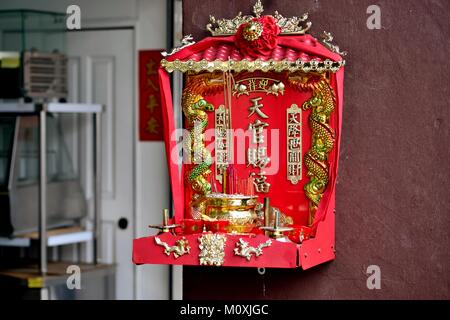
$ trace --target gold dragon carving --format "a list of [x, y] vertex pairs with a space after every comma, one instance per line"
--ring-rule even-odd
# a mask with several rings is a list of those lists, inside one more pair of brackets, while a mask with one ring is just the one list
[[253, 256], [258, 257], [262, 255], [263, 253], [263, 249], [271, 246], [272, 242], [270, 239], [265, 242], [262, 243], [255, 247], [249, 246], [249, 242], [245, 241], [241, 238], [240, 237], [237, 243], [236, 241], [236, 246], [234, 249], [234, 255], [239, 256], [244, 258], [248, 261], [250, 261]]
[[176, 260], [180, 256], [187, 254], [189, 254], [191, 248], [187, 239], [184, 237], [176, 241], [174, 246], [170, 246], [165, 242], [163, 242], [160, 238], [156, 237], [154, 239], [156, 244], [163, 247], [164, 248], [164, 252], [168, 257], [172, 252]]
[[208, 113], [214, 111], [214, 106], [206, 101], [205, 97], [209, 95], [213, 95], [223, 90], [223, 79], [222, 74], [214, 73], [205, 73], [197, 75], [191, 74], [187, 75], [186, 84], [182, 96], [182, 107], [184, 115], [187, 121], [185, 126], [189, 131], [189, 136], [186, 140], [185, 150], [187, 150], [190, 163], [195, 164], [187, 173], [186, 178], [192, 189], [193, 193], [190, 205], [193, 209], [192, 214], [194, 218], [199, 219], [204, 212], [204, 196], [210, 193], [211, 189], [209, 178], [211, 171], [212, 158], [210, 152], [206, 149], [204, 141], [204, 133], [208, 123]]
[[308, 225], [313, 223], [316, 212], [329, 181], [329, 168], [328, 157], [331, 150], [333, 149], [335, 141], [335, 133], [329, 122], [330, 117], [336, 106], [336, 97], [333, 89], [329, 82], [326, 73], [318, 74], [312, 73], [310, 74], [294, 74], [289, 77], [289, 83], [293, 88], [303, 91], [312, 91], [312, 95], [310, 99], [303, 103], [302, 108], [304, 110], [312, 109], [309, 119], [309, 123], [312, 133], [312, 142], [310, 150], [304, 155], [304, 162], [308, 172], [309, 181], [304, 187], [306, 196], [310, 200]]

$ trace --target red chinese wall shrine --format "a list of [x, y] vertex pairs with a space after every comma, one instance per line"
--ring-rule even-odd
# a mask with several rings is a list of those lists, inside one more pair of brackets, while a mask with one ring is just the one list
[[[450, 196], [450, 145], [449, 140], [450, 58], [450, 22], [448, 15], [450, 4], [447, 0], [406, 1], [285, 0], [263, 1], [266, 15], [276, 10], [288, 17], [308, 11], [313, 25], [310, 31], [317, 38], [323, 30], [330, 31], [341, 48], [348, 51], [346, 70], [343, 124], [339, 172], [336, 196], [336, 261], [307, 270], [267, 270], [263, 277], [255, 269], [243, 268], [184, 267], [184, 299], [191, 299], [402, 299], [450, 299]], [[183, 0], [183, 34], [193, 34], [196, 41], [208, 35], [205, 29], [209, 15], [232, 18], [240, 11], [249, 14], [255, 1]], [[369, 30], [366, 25], [368, 5], [377, 4], [381, 9], [381, 30]], [[378, 265], [381, 270], [381, 290], [369, 290], [366, 285], [368, 265]]]

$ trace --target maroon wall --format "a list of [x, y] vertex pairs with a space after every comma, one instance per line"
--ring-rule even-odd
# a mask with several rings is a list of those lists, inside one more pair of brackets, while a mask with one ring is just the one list
[[[317, 36], [324, 30], [331, 31], [340, 47], [348, 51], [346, 72], [342, 143], [337, 191], [336, 224], [336, 261], [307, 270], [268, 270], [263, 277], [254, 269], [184, 267], [184, 298], [189, 299], [238, 299], [245, 298], [300, 299], [373, 299], [450, 298], [450, 149], [449, 132], [450, 110], [450, 4], [448, 0], [407, 1], [281, 0], [273, 1], [263, 0], [267, 15], [277, 10], [285, 16], [299, 15], [308, 11], [313, 25], [310, 33]], [[250, 13], [254, 1], [184, 0], [184, 34], [193, 34], [196, 41], [208, 35], [204, 28], [210, 14], [220, 17], [234, 17], [237, 12]], [[382, 12], [382, 30], [368, 30], [366, 8], [372, 4], [380, 5]], [[366, 268], [373, 264], [381, 267], [381, 290], [368, 290], [366, 286]]]

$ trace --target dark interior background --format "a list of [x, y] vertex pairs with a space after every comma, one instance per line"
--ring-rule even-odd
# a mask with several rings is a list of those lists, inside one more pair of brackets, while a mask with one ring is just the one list
[[[449, 140], [450, 100], [450, 4], [449, 0], [403, 1], [373, 0], [262, 0], [267, 15], [277, 10], [287, 17], [309, 12], [312, 25], [310, 33], [317, 37], [326, 29], [335, 36], [335, 43], [348, 52], [346, 71], [341, 155], [336, 198], [336, 241], [337, 257], [335, 261], [306, 270], [267, 270], [264, 276], [259, 275], [256, 269], [236, 268], [184, 267], [184, 299], [191, 299], [415, 299], [450, 299], [450, 144]], [[197, 41], [208, 35], [205, 28], [211, 13], [216, 17], [233, 17], [240, 11], [250, 15], [254, 1], [183, 0], [183, 20], [184, 34], [192, 34]], [[367, 7], [372, 4], [380, 5], [382, 30], [370, 30], [366, 27]], [[381, 290], [369, 290], [366, 286], [368, 265], [378, 265], [381, 269]]]

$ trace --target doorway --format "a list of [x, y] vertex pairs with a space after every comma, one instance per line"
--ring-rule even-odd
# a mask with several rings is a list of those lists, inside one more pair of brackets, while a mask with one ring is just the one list
[[[101, 236], [100, 258], [103, 263], [116, 263], [116, 299], [135, 299], [134, 285], [135, 281], [135, 270], [131, 260], [132, 242], [134, 235], [134, 208], [135, 185], [134, 171], [135, 161], [134, 157], [135, 139], [134, 116], [135, 102], [133, 97], [134, 87], [134, 28], [125, 28], [121, 29], [95, 30], [85, 30], [67, 33], [68, 75], [69, 102], [101, 103], [104, 107], [102, 118], [102, 141]], [[80, 118], [76, 121], [82, 131], [77, 142], [79, 151], [77, 155], [80, 173], [85, 194], [89, 201], [92, 197], [92, 169], [88, 164], [92, 163], [92, 148], [91, 133], [93, 129], [90, 121], [86, 118]], [[88, 245], [84, 250], [85, 257], [90, 257], [92, 248]]]

